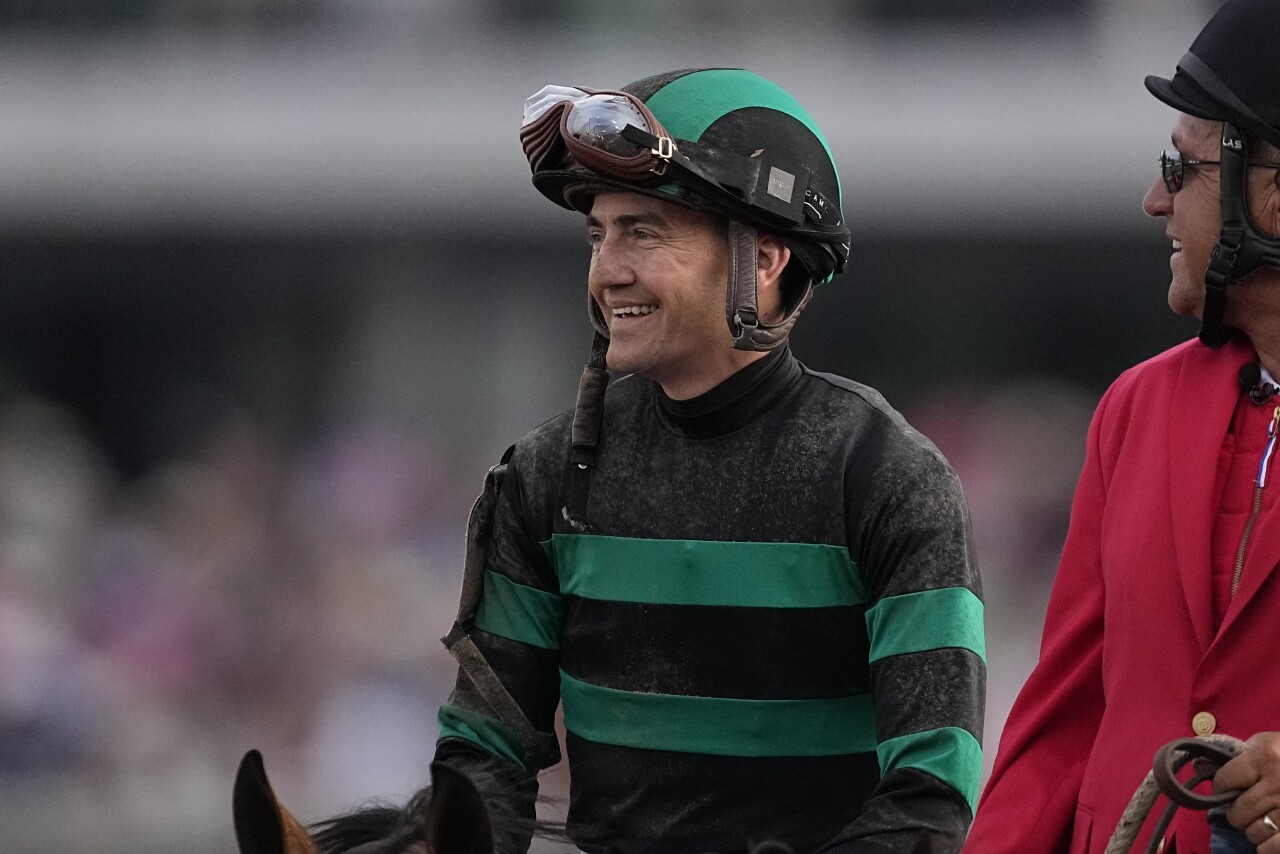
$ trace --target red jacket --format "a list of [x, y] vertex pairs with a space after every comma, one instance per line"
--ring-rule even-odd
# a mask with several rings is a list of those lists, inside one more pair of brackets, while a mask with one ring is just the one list
[[[1233, 343], [1216, 352], [1192, 340], [1123, 373], [1101, 400], [1089, 431], [1086, 461], [1074, 500], [1071, 523], [1048, 611], [1039, 661], [1007, 719], [995, 765], [964, 851], [975, 853], [1102, 852], [1159, 746], [1171, 739], [1194, 735], [1192, 718], [1213, 715], [1214, 731], [1245, 738], [1257, 731], [1280, 729], [1280, 604], [1280, 513], [1264, 514], [1254, 528], [1241, 583], [1215, 636], [1209, 570], [1215, 470], [1239, 394], [1238, 369], [1256, 356], [1246, 343]], [[1184, 811], [1175, 822], [1178, 854], [1208, 854], [1205, 815]], [[1134, 851], [1142, 851], [1154, 814]]]

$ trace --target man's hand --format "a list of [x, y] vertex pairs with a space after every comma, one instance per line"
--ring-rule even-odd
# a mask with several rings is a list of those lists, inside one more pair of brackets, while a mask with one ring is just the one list
[[1258, 854], [1280, 854], [1280, 732], [1262, 732], [1254, 735], [1245, 742], [1245, 749], [1239, 756], [1222, 766], [1213, 779], [1214, 792], [1237, 790], [1242, 792], [1229, 807], [1226, 816], [1231, 825], [1244, 831], [1249, 841], [1258, 846]]

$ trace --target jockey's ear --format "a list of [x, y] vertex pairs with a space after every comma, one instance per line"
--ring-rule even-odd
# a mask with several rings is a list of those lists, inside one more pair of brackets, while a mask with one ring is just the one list
[[244, 755], [236, 776], [233, 792], [233, 814], [236, 836], [240, 854], [319, 854], [318, 848], [305, 829], [278, 801], [267, 778], [261, 754], [254, 749]]
[[441, 762], [433, 762], [430, 767], [432, 782], [427, 814], [427, 832], [428, 850], [436, 854], [491, 854], [494, 850], [493, 832], [488, 810], [481, 795], [474, 784], [465, 774]]

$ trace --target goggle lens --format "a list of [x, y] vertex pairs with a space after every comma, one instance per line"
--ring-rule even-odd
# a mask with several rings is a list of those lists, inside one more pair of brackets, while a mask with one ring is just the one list
[[574, 102], [565, 121], [565, 131], [580, 143], [619, 157], [632, 157], [642, 152], [642, 147], [620, 135], [624, 128], [631, 125], [647, 132], [651, 130], [643, 114], [625, 97], [607, 94], [595, 94]]
[[[588, 90], [577, 87], [545, 86], [525, 101], [520, 138], [527, 157], [535, 173], [558, 160], [565, 147], [574, 159], [587, 168], [621, 180], [639, 181], [663, 174], [673, 151], [671, 140], [643, 103], [621, 92]], [[640, 133], [640, 141], [623, 134], [629, 126]], [[648, 136], [654, 138], [654, 149], [644, 144]]]

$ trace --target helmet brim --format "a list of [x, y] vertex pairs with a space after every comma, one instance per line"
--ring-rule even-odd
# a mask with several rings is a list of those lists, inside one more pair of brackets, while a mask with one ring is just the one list
[[1224, 83], [1209, 65], [1192, 50], [1179, 59], [1173, 78], [1147, 77], [1145, 81], [1148, 90], [1163, 102], [1185, 113], [1205, 120], [1230, 122], [1239, 128], [1276, 146], [1280, 146], [1280, 129], [1271, 125], [1240, 99], [1230, 87]]
[[1150, 75], [1145, 78], [1145, 85], [1149, 92], [1167, 105], [1181, 112], [1203, 119], [1214, 121], [1224, 120], [1220, 108], [1180, 72], [1171, 79]]
[[565, 208], [583, 213], [589, 213], [595, 195], [600, 193], [623, 192], [644, 195], [687, 207], [699, 207], [687, 189], [677, 187], [673, 192], [673, 184], [663, 184], [649, 186], [612, 179], [579, 167], [556, 170], [546, 170], [535, 175], [533, 181], [537, 190], [548, 199]]

